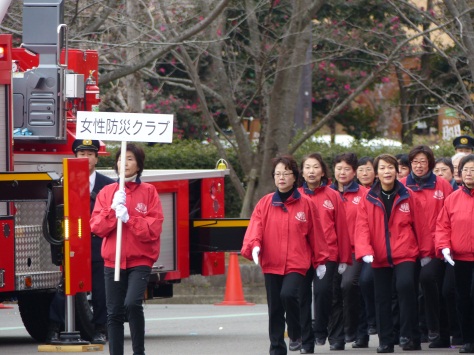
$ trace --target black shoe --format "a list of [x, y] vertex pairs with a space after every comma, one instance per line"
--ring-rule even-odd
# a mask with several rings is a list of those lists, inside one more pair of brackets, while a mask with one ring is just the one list
[[105, 333], [99, 332], [95, 332], [91, 341], [91, 344], [101, 344], [105, 345], [106, 343], [107, 342]]
[[341, 342], [337, 342], [335, 343], [330, 345], [330, 350], [336, 350], [334, 351], [344, 350], [345, 348], [345, 343]]
[[60, 325], [54, 322], [51, 322], [48, 327], [48, 330], [45, 342], [47, 344], [52, 344], [52, 342], [58, 342], [59, 340]]
[[391, 345], [381, 345], [377, 347], [377, 353], [393, 353], [394, 351], [394, 347]]
[[373, 335], [377, 334], [377, 330], [375, 325], [369, 325], [368, 328], [368, 335]]
[[316, 338], [315, 341], [315, 345], [317, 345], [321, 346], [325, 345], [326, 341], [326, 338]]
[[400, 338], [399, 336], [399, 346], [402, 347], [409, 342], [410, 339], [406, 337], [401, 336]]
[[357, 339], [356, 341], [352, 343], [352, 348], [368, 348], [368, 340], [362, 339]]
[[419, 341], [409, 340], [406, 344], [402, 346], [402, 349], [405, 351], [412, 351], [421, 350], [421, 346]]
[[301, 338], [300, 338], [293, 340], [294, 339], [290, 339], [289, 346], [289, 350], [291, 351], [295, 351], [300, 350], [302, 345], [302, 341]]
[[459, 353], [474, 353], [474, 343], [466, 343], [459, 349]]
[[307, 349], [303, 348], [300, 350], [300, 354], [314, 354], [314, 349]]
[[451, 344], [449, 339], [443, 339], [439, 338], [433, 341], [429, 344], [429, 348], [450, 348]]
[[428, 331], [428, 341], [431, 343], [439, 339], [440, 338], [440, 334], [438, 332], [432, 331]]

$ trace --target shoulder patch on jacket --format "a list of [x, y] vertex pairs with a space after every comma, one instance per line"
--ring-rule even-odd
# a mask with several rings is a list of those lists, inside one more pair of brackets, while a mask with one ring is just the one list
[[304, 212], [297, 212], [295, 218], [300, 221], [303, 222], [307, 222], [306, 217]]

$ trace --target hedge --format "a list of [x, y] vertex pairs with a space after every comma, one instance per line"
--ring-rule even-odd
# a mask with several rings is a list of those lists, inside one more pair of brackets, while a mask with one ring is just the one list
[[[198, 141], [176, 141], [171, 144], [161, 144], [149, 145], [143, 144], [146, 155], [145, 166], [146, 169], [214, 169], [219, 158], [216, 148], [211, 144], [203, 144]], [[367, 156], [375, 157], [382, 153], [396, 154], [409, 152], [410, 147], [397, 148], [391, 147], [369, 148], [357, 143], [348, 148], [336, 144], [330, 145], [324, 143], [306, 142], [294, 155], [298, 162], [304, 155], [314, 152], [319, 152], [324, 158], [329, 167], [332, 167], [332, 161], [335, 155], [344, 152], [350, 151], [356, 153], [358, 157]], [[242, 202], [231, 183], [229, 176], [225, 177], [225, 208], [227, 217], [239, 217]], [[435, 145], [421, 141], [416, 144], [427, 144], [431, 146], [434, 152], [436, 157], [451, 156], [455, 153], [451, 141], [443, 141]], [[116, 152], [120, 149], [120, 143], [107, 143], [107, 151], [110, 152], [110, 156], [102, 157], [99, 160], [98, 168], [110, 168], [114, 166], [114, 160]], [[229, 149], [228, 154], [230, 162], [241, 179], [241, 182], [245, 180], [236, 156], [235, 152]]]

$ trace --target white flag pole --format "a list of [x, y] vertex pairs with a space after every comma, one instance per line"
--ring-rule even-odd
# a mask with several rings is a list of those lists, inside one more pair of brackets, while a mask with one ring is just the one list
[[[117, 228], [116, 245], [115, 264], [115, 268], [114, 281], [120, 281], [120, 273], [121, 253], [122, 231], [122, 220], [117, 219]], [[127, 141], [122, 141], [121, 144], [120, 162], [119, 181], [119, 190], [124, 190], [125, 182], [125, 169], [126, 153]]]

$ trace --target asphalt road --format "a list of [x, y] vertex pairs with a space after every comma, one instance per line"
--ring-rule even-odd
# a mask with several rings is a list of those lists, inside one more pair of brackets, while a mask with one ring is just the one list
[[[229, 355], [246, 354], [268, 354], [268, 325], [267, 306], [263, 304], [251, 306], [180, 305], [179, 305], [147, 304], [145, 308], [146, 326], [146, 336], [145, 343], [147, 355], [190, 354], [196, 355], [221, 354]], [[0, 354], [9, 355], [19, 354], [24, 355], [38, 353], [38, 345], [28, 334], [22, 325], [17, 306], [12, 309], [6, 309], [0, 310]], [[357, 354], [375, 354], [378, 341], [376, 335], [371, 337], [368, 349], [351, 349], [350, 344], [346, 344], [346, 352]], [[428, 344], [423, 344], [423, 352], [427, 354], [457, 354], [459, 349], [428, 349]], [[328, 343], [324, 346], [317, 346], [315, 354], [333, 354], [338, 353], [329, 349]], [[126, 324], [125, 354], [132, 354], [128, 325]], [[102, 354], [108, 354], [108, 346], [106, 345], [103, 352], [95, 352]], [[396, 346], [395, 353], [406, 353]], [[41, 352], [41, 354], [58, 354], [55, 352]], [[299, 351], [287, 354], [299, 354]]]

